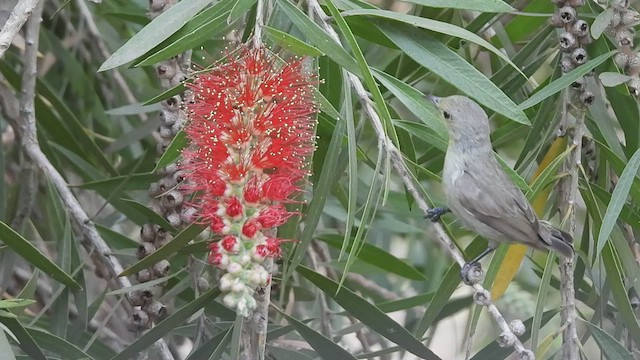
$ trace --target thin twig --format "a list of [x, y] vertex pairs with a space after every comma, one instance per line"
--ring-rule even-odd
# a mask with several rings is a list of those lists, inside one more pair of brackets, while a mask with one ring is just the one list
[[0, 31], [0, 58], [2, 58], [7, 49], [10, 47], [12, 41], [24, 24], [34, 12], [35, 8], [40, 2], [40, 0], [19, 0]]
[[[407, 189], [414, 199], [419, 208], [427, 215], [429, 207], [423, 196], [416, 186], [413, 178], [404, 161], [401, 153], [385, 133], [383, 125], [360, 79], [354, 74], [347, 72], [347, 77], [369, 118], [378, 138], [378, 142], [381, 147], [380, 151], [384, 151], [390, 156], [390, 160]], [[522, 343], [511, 330], [507, 322], [495, 305], [491, 300], [489, 292], [480, 284], [472, 285], [476, 293], [474, 297], [476, 303], [486, 306], [488, 311], [502, 331], [501, 338], [513, 346], [521, 359], [534, 359], [535, 355], [530, 350], [526, 349]], [[462, 267], [465, 263], [464, 257], [456, 246], [448, 236], [440, 223], [434, 223], [438, 239], [446, 248], [455, 261]], [[326, 20], [327, 16], [317, 0], [308, 0], [308, 5], [318, 16], [318, 20], [326, 31], [336, 43], [341, 45], [339, 36]]]
[[[570, 360], [579, 359], [578, 350], [579, 339], [577, 334], [575, 301], [574, 278], [575, 265], [573, 258], [561, 257], [560, 262], [561, 292], [561, 321], [564, 327], [563, 334], [563, 359]], [[573, 146], [566, 165], [569, 176], [562, 181], [561, 185], [562, 191], [560, 191], [564, 216], [568, 216], [568, 233], [575, 237], [577, 224], [576, 217], [576, 201], [578, 193], [579, 166], [581, 166], [582, 138], [584, 130], [584, 123], [585, 111], [580, 107], [577, 111], [573, 133], [573, 141], [566, 146]], [[569, 95], [570, 89], [565, 89], [563, 99], [563, 107], [562, 118], [568, 117]]]
[[[318, 295], [318, 301], [320, 308], [320, 329], [322, 334], [329, 339], [333, 338], [333, 333], [331, 325], [331, 314], [327, 300], [325, 292], [321, 292]], [[308, 251], [309, 258], [314, 271], [319, 272], [320, 268], [317, 251], [318, 253], [319, 251], [316, 241], [312, 241], [311, 251]]]
[[252, 40], [255, 48], [259, 48], [262, 43], [262, 33], [264, 25], [264, 0], [257, 0], [256, 9], [256, 19], [254, 27], [254, 35]]

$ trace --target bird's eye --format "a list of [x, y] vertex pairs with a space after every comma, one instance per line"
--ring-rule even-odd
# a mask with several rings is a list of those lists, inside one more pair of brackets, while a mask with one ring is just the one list
[[449, 112], [445, 111], [444, 110], [443, 115], [445, 119], [449, 119], [451, 118], [451, 114]]

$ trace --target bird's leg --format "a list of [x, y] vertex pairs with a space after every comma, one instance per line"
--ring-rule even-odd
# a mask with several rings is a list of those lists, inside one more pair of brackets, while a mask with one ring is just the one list
[[460, 275], [463, 281], [467, 285], [472, 285], [480, 281], [484, 275], [482, 268], [479, 262], [482, 259], [493, 251], [495, 250], [495, 246], [490, 243], [489, 247], [471, 261], [464, 264], [461, 270]]
[[449, 208], [445, 207], [435, 207], [437, 208], [432, 208], [428, 210], [427, 211], [427, 215], [424, 217], [428, 219], [432, 222], [436, 222], [439, 221], [440, 217], [445, 214], [452, 211]]

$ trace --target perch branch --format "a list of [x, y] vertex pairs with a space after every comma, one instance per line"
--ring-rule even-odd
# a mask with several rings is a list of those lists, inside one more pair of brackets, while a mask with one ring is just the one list
[[0, 57], [1, 59], [8, 48], [9, 48], [13, 39], [32, 14], [37, 6], [40, 2], [40, 0], [20, 0], [16, 5], [9, 16], [9, 17], [0, 31]]

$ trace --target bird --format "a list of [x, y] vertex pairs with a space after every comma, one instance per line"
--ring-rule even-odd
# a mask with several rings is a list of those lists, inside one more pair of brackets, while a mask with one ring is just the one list
[[455, 95], [447, 97], [428, 96], [440, 113], [449, 134], [449, 141], [445, 157], [442, 180], [447, 206], [430, 209], [427, 216], [431, 221], [436, 222], [446, 213], [451, 212], [462, 222], [463, 226], [483, 236], [488, 242], [488, 248], [461, 268], [461, 279], [467, 284], [472, 284], [474, 280], [469, 277], [470, 271], [475, 268], [481, 270], [479, 261], [494, 250], [501, 243], [520, 243], [539, 250], [552, 250], [565, 257], [573, 257], [573, 240], [570, 234], [557, 228], [547, 221], [539, 219], [532, 207], [520, 189], [516, 186], [497, 161], [490, 140], [490, 126], [487, 114], [476, 102], [464, 96]]

